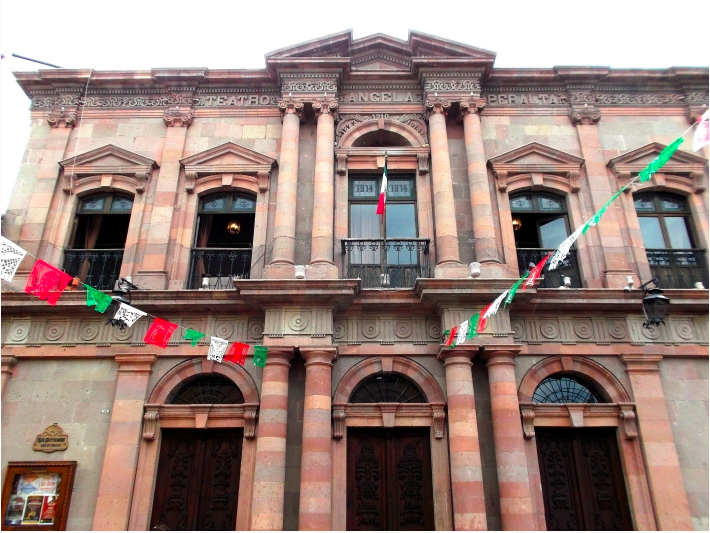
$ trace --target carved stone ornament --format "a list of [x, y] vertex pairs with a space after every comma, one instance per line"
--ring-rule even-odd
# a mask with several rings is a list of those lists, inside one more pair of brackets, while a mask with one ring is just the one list
[[59, 110], [53, 110], [48, 114], [47, 119], [48, 124], [53, 128], [72, 128], [76, 126], [77, 118], [77, 114], [74, 112], [67, 112], [63, 107]]
[[601, 118], [601, 114], [599, 110], [596, 106], [592, 105], [591, 106], [585, 103], [583, 107], [573, 105], [569, 112], [570, 119], [574, 125], [589, 125], [598, 123]]
[[258, 416], [256, 406], [250, 406], [245, 409], [244, 415], [245, 425], [244, 430], [244, 434], [245, 438], [250, 440], [255, 438], [256, 434], [256, 420]]
[[317, 117], [321, 114], [328, 114], [333, 115], [335, 120], [338, 121], [338, 110], [339, 104], [338, 100], [332, 99], [320, 99], [312, 102], [313, 109]]
[[347, 114], [339, 116], [339, 123], [336, 130], [335, 139], [336, 143], [340, 142], [341, 137], [355, 126], [365, 122], [383, 120], [389, 120], [403, 123], [412, 128], [425, 139], [427, 138], [427, 127], [424, 115], [416, 113], [410, 113], [399, 115], [394, 115], [386, 113], [375, 113], [371, 114]]
[[424, 90], [428, 92], [435, 91], [480, 91], [481, 87], [480, 79], [452, 80], [438, 80], [427, 80], [424, 85]]
[[48, 427], [41, 433], [37, 435], [32, 448], [35, 451], [39, 451], [47, 453], [52, 453], [58, 451], [65, 451], [68, 447], [68, 434], [64, 433], [63, 429], [55, 423]]
[[343, 439], [345, 432], [345, 407], [341, 405], [339, 406], [333, 406], [333, 412], [332, 416], [333, 420], [333, 439]]
[[486, 105], [486, 100], [482, 98], [477, 99], [461, 100], [459, 103], [459, 115], [462, 120], [463, 116], [469, 113], [481, 113]]
[[61, 96], [59, 97], [41, 97], [33, 98], [31, 102], [31, 108], [41, 108], [65, 106], [94, 107], [162, 107], [170, 105], [194, 105], [201, 101], [190, 96], [165, 96], [154, 98], [142, 96], [116, 96], [104, 97], [92, 96], [88, 97], [68, 96]]
[[294, 100], [289, 98], [290, 99], [280, 99], [277, 104], [283, 118], [287, 114], [295, 114], [302, 120], [304, 119], [303, 108], [304, 110], [304, 105], [303, 101], [298, 100]]
[[312, 81], [294, 80], [282, 84], [282, 92], [325, 92], [330, 91], [334, 92], [338, 89], [336, 81]]
[[425, 107], [427, 115], [426, 114], [427, 118], [434, 114], [442, 114], [446, 116], [451, 105], [450, 101], [443, 99], [437, 98], [431, 99], [427, 99], [425, 102]]
[[444, 407], [443, 405], [432, 405], [433, 415], [433, 424], [435, 436], [436, 439], [444, 439], [444, 426], [446, 417]]
[[633, 404], [620, 404], [620, 410], [619, 416], [622, 423], [624, 434], [626, 439], [631, 440], [636, 439], [638, 435], [636, 423], [636, 416]]
[[194, 115], [194, 111], [191, 109], [181, 109], [177, 106], [173, 108], [164, 109], [163, 122], [169, 127], [175, 126], [182, 127], [189, 127], [192, 123]]
[[151, 406], [147, 408], [143, 418], [143, 439], [148, 440], [155, 440], [157, 432], [160, 426], [159, 423], [159, 415], [157, 406]]
[[535, 410], [528, 408], [521, 408], [521, 415], [524, 435], [526, 439], [531, 439], [535, 437], [535, 431], [533, 422], [535, 417]]

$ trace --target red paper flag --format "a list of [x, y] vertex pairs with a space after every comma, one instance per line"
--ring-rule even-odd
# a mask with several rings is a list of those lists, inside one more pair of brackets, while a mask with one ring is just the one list
[[224, 360], [233, 362], [242, 366], [245, 364], [247, 355], [249, 349], [249, 345], [241, 343], [234, 342], [224, 357]]
[[160, 318], [155, 318], [155, 319], [148, 330], [144, 338], [144, 343], [151, 344], [163, 348], [167, 347], [170, 337], [177, 328], [177, 324], [171, 323]]
[[485, 315], [494, 302], [492, 302], [486, 306], [481, 312], [479, 321], [477, 329], [477, 333], [482, 333], [486, 326], [487, 319], [483, 317], [485, 317]]
[[532, 287], [541, 274], [542, 271], [547, 261], [554, 252], [550, 252], [536, 265], [530, 270], [527, 281], [523, 286], [523, 291], [528, 287]]
[[42, 300], [46, 300], [50, 305], [55, 306], [63, 291], [72, 279], [70, 275], [61, 271], [41, 260], [37, 260], [30, 274], [25, 288], [25, 292], [36, 296]]
[[447, 347], [452, 345], [457, 334], [458, 330], [458, 326], [456, 326], [450, 330], [450, 333], [448, 338], [446, 339], [445, 344]]

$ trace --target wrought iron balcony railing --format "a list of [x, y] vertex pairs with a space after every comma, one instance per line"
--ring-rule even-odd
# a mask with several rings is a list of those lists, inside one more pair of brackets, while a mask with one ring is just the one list
[[119, 275], [123, 257], [124, 249], [65, 249], [63, 270], [73, 277], [79, 277], [83, 283], [99, 290], [112, 290]]
[[682, 250], [662, 249], [647, 249], [646, 251], [652, 275], [659, 279], [661, 287], [666, 289], [681, 288], [694, 288], [696, 282], [702, 282], [705, 288], [708, 288], [708, 270], [705, 259], [706, 251], [701, 249]]
[[214, 290], [220, 290], [233, 289], [232, 278], [249, 279], [252, 259], [252, 248], [192, 248], [190, 256], [190, 273], [188, 281], [188, 288], [193, 289], [204, 288]]
[[362, 282], [362, 288], [413, 288], [417, 278], [426, 278], [431, 277], [429, 262], [429, 239], [368, 239], [348, 238], [341, 240], [341, 249], [344, 260], [342, 272], [345, 279], [361, 278]]
[[[543, 288], [558, 288], [564, 285], [564, 278], [569, 276], [571, 283], [570, 288], [582, 288], [581, 278], [579, 272], [576, 249], [572, 249], [567, 256], [558, 266], [555, 270], [549, 272], [549, 261], [544, 268], [539, 282], [538, 287]], [[521, 276], [528, 271], [540, 261], [549, 253], [555, 251], [551, 249], [525, 248], [517, 248], [517, 255], [518, 263]]]

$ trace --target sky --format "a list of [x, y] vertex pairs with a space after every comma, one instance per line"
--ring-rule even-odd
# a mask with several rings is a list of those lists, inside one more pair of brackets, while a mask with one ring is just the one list
[[111, 2], [77, 0], [67, 3], [43, 0], [0, 0], [0, 48], [5, 56], [0, 62], [0, 212], [6, 211], [29, 134], [29, 100], [16, 83], [12, 71], [34, 71], [41, 65], [10, 57], [13, 53], [68, 68], [90, 68], [96, 70], [144, 70], [157, 67], [264, 68], [264, 54], [273, 50], [351, 28], [355, 39], [381, 32], [406, 41], [409, 28], [496, 52], [495, 67], [550, 67], [564, 65], [609, 66], [613, 68], [659, 68], [710, 65], [710, 2], [706, 0], [676, 0], [672, 2], [628, 0], [596, 0], [592, 3], [569, 0], [487, 0], [450, 0], [441, 4], [412, 1], [341, 0], [332, 2], [305, 0], [260, 2], [252, 0], [187, 2], [154, 0]]

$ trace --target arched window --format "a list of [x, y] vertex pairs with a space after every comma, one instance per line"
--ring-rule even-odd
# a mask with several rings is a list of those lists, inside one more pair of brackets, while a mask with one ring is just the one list
[[[529, 191], [511, 196], [510, 204], [519, 268], [522, 275], [550, 252], [554, 250], [568, 237], [570, 230], [565, 201], [563, 197], [548, 193], [538, 193]], [[540, 287], [553, 288], [563, 285], [565, 277], [569, 277], [573, 287], [578, 288], [582, 286], [577, 265], [576, 250], [573, 249], [560, 266], [553, 272], [544, 271], [544, 278], [540, 282]]]
[[231, 380], [216, 374], [210, 375], [201, 375], [185, 383], [180, 384], [168, 397], [166, 403], [171, 404], [240, 404], [244, 403], [244, 398], [242, 393], [238, 387]]
[[401, 376], [393, 374], [387, 375], [376, 375], [360, 383], [353, 391], [349, 400], [350, 403], [428, 403], [419, 387], [407, 379]]
[[668, 193], [657, 193], [636, 194], [634, 201], [643, 240], [649, 262], [653, 275], [658, 277], [662, 286], [668, 288], [692, 288], [696, 282], [703, 282], [707, 288], [708, 274], [704, 259], [704, 250], [696, 250], [689, 210], [685, 198]]
[[101, 290], [112, 289], [120, 271], [134, 198], [126, 195], [110, 194], [101, 194], [81, 198], [75, 217], [71, 243], [64, 255], [64, 270], [72, 276], [78, 276], [84, 283]]
[[561, 374], [556, 374], [546, 378], [538, 385], [533, 394], [532, 401], [538, 403], [605, 403], [603, 397], [597, 392], [593, 386], [577, 376], [572, 376]]
[[189, 288], [233, 289], [232, 278], [246, 279], [250, 277], [250, 272], [256, 208], [256, 197], [248, 193], [233, 191], [213, 194], [200, 199], [194, 245], [191, 255], [191, 270]]

